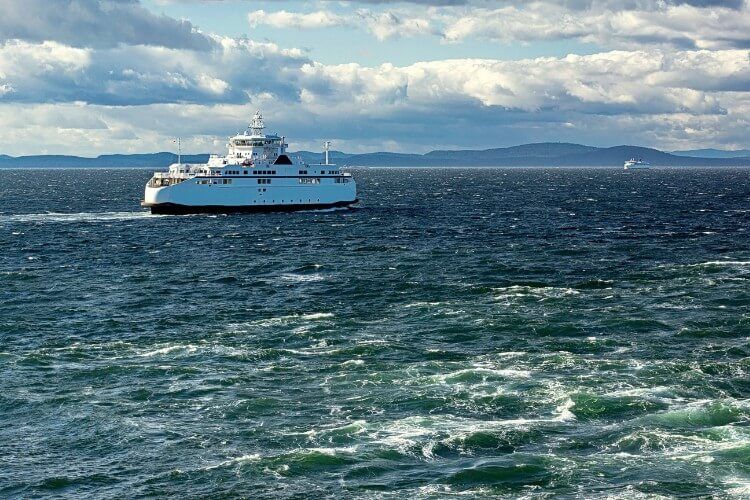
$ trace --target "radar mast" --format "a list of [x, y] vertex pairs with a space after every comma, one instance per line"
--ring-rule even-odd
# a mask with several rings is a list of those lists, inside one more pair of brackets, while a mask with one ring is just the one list
[[257, 110], [252, 119], [250, 126], [251, 131], [253, 136], [262, 136], [264, 127], [263, 119], [260, 110]]

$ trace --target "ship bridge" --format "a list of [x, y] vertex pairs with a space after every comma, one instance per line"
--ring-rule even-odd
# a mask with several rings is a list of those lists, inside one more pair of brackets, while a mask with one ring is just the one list
[[228, 149], [228, 157], [235, 158], [246, 159], [253, 162], [263, 161], [274, 162], [279, 156], [284, 155], [288, 146], [285, 141], [285, 138], [274, 134], [266, 134], [262, 131], [265, 128], [260, 111], [256, 111], [250, 124], [243, 134], [238, 134], [229, 138]]

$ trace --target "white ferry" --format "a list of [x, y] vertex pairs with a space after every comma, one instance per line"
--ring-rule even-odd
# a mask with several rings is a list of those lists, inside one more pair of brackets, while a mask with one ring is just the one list
[[624, 170], [628, 170], [632, 168], [642, 169], [651, 167], [648, 162], [643, 161], [645, 160], [632, 158], [624, 163]]
[[261, 112], [256, 112], [250, 125], [244, 133], [230, 137], [226, 156], [211, 155], [207, 164], [183, 164], [178, 151], [178, 162], [169, 166], [168, 172], [156, 172], [146, 185], [142, 206], [150, 208], [153, 214], [172, 214], [230, 212], [281, 211], [342, 207], [357, 203], [356, 182], [350, 173], [344, 173], [335, 165], [329, 163], [328, 149], [331, 142], [325, 142], [325, 164], [311, 164], [295, 161], [286, 154], [287, 145], [283, 136], [265, 134]]

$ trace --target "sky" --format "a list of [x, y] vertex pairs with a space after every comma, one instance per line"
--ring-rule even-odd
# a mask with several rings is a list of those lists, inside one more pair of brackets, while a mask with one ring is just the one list
[[292, 150], [320, 150], [325, 139], [346, 152], [392, 151], [421, 153], [434, 149], [490, 148], [545, 141], [573, 142], [597, 146], [635, 144], [669, 150], [704, 148], [750, 149], [750, 7], [746, 0], [410, 0], [313, 1], [185, 0], [0, 0], [0, 155], [137, 153], [174, 150], [174, 138], [181, 137], [184, 152], [223, 152], [227, 136], [245, 129], [256, 109], [261, 109], [269, 130], [286, 136]]

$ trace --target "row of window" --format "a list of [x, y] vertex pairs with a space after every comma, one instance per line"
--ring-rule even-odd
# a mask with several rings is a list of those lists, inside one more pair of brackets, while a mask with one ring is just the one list
[[[215, 184], [224, 184], [222, 185], [232, 184], [232, 179], [228, 179], [198, 179], [196, 183], [200, 185]], [[299, 184], [321, 184], [321, 178], [306, 177], [308, 178], [298, 178]], [[168, 186], [170, 182], [166, 179], [163, 180], [157, 179], [153, 181], [153, 186], [159, 186], [161, 185]], [[271, 184], [271, 179], [267, 178], [257, 178], [257, 184]], [[346, 183], [351, 182], [349, 178], [344, 177], [342, 178], [336, 178], [334, 183]]]
[[240, 139], [234, 141], [234, 146], [251, 146], [258, 147], [266, 145], [272, 144], [273, 141], [269, 140], [244, 140]]
[[201, 185], [212, 184], [232, 184], [232, 179], [199, 179], [196, 184], [203, 184]]
[[[276, 175], [277, 172], [274, 170], [255, 170], [251, 173], [254, 175]], [[249, 175], [247, 170], [242, 171], [238, 170], [227, 170], [222, 173], [225, 175]], [[340, 175], [340, 171], [321, 171], [319, 175]], [[298, 170], [299, 175], [308, 175], [308, 170]]]
[[[264, 204], [267, 203], [267, 200], [261, 198], [260, 203]], [[299, 203], [304, 203], [304, 199], [299, 199]], [[307, 202], [310, 203], [314, 200], [311, 199], [307, 199]], [[289, 200], [290, 203], [293, 204], [295, 203], [295, 200]], [[271, 200], [270, 203], [276, 203], [276, 200]], [[254, 204], [258, 203], [258, 200], [253, 200]], [[281, 203], [285, 203], [285, 199], [284, 201], [282, 198]], [[317, 199], [317, 202], [320, 202], [320, 199]]]

